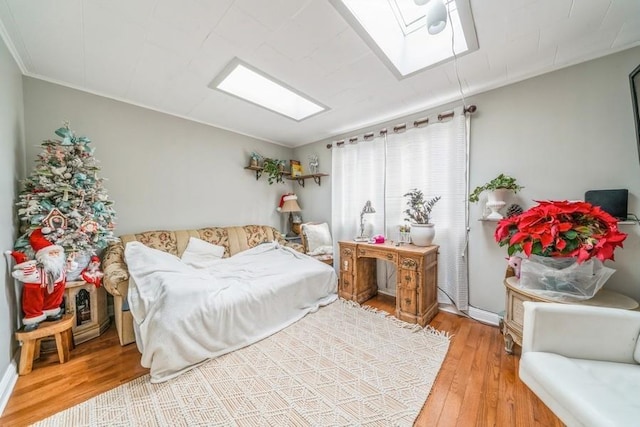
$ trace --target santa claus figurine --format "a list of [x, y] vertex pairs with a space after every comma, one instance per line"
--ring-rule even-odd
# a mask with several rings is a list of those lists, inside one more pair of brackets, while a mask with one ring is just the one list
[[35, 252], [35, 260], [28, 261], [24, 253], [14, 251], [11, 253], [17, 264], [13, 268], [12, 276], [23, 283], [21, 304], [24, 316], [23, 321], [25, 331], [35, 330], [40, 322], [47, 320], [58, 320], [62, 318], [63, 313], [60, 307], [64, 296], [66, 276], [66, 260], [63, 248], [48, 241], [40, 229], [36, 229], [31, 234], [29, 240], [31, 246]]
[[96, 288], [101, 287], [101, 280], [104, 274], [100, 269], [100, 259], [96, 256], [92, 256], [88, 265], [81, 273], [82, 278], [85, 282], [94, 284]]

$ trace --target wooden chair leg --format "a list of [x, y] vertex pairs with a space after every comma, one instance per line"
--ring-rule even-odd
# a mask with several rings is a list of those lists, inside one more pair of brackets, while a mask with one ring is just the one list
[[65, 334], [68, 341], [68, 346], [70, 350], [76, 349], [75, 348], [75, 344], [73, 338], [73, 333], [72, 329], [69, 329], [65, 331]]
[[55, 336], [56, 344], [59, 358], [59, 362], [62, 364], [67, 362], [70, 357], [69, 341], [66, 335], [66, 331], [62, 331], [64, 332], [56, 333]]
[[34, 357], [32, 357], [36, 360], [39, 359], [41, 351], [41, 343], [42, 339], [40, 338], [39, 338], [35, 340], [35, 344]]
[[18, 371], [19, 375], [24, 375], [28, 374], [32, 371], [34, 355], [35, 348], [36, 344], [36, 340], [25, 340], [22, 344], [21, 354], [20, 355], [19, 366]]

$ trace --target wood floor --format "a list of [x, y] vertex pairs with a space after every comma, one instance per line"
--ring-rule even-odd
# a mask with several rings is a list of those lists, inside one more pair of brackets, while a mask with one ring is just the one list
[[[430, 324], [437, 329], [449, 332], [452, 336], [449, 351], [430, 394], [416, 421], [415, 426], [559, 426], [563, 425], [517, 377], [519, 355], [509, 355], [504, 352], [503, 340], [498, 328], [482, 324], [476, 321], [441, 311]], [[147, 373], [139, 364], [140, 356], [134, 343], [121, 348], [113, 325], [102, 336], [77, 346], [71, 353], [71, 360], [60, 366], [55, 354], [44, 355], [34, 363], [34, 371], [19, 378], [6, 408], [0, 419], [0, 426], [26, 426]], [[365, 304], [393, 313], [394, 306], [388, 297], [379, 296]]]

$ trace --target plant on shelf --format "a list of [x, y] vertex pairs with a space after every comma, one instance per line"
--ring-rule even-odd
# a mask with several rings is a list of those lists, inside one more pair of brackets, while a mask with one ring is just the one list
[[404, 212], [406, 216], [405, 220], [413, 224], [430, 224], [431, 212], [436, 203], [442, 198], [438, 196], [428, 200], [425, 200], [423, 192], [417, 189], [412, 189], [403, 196], [409, 198], [407, 204], [408, 208]]
[[250, 166], [253, 167], [258, 167], [261, 160], [263, 160], [263, 156], [256, 152], [251, 152], [250, 155]]
[[476, 187], [470, 195], [469, 198], [469, 202], [478, 202], [480, 194], [484, 191], [492, 191], [500, 189], [511, 190], [515, 193], [524, 188], [524, 187], [516, 183], [516, 179], [501, 173], [497, 177], [485, 184], [481, 186]]
[[268, 176], [268, 182], [270, 185], [274, 183], [283, 183], [284, 181], [282, 176], [283, 172], [284, 161], [276, 159], [265, 158], [263, 162], [263, 173], [266, 173]]

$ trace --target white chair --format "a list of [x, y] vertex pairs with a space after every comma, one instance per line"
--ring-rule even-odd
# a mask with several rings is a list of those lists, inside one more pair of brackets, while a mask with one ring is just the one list
[[522, 353], [519, 370], [520, 379], [568, 426], [640, 426], [640, 312], [618, 309], [579, 305], [533, 302], [524, 302], [524, 320]]

